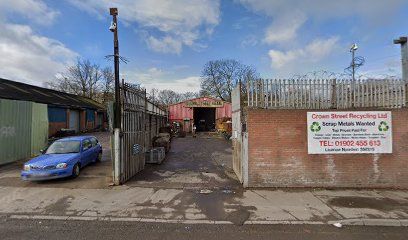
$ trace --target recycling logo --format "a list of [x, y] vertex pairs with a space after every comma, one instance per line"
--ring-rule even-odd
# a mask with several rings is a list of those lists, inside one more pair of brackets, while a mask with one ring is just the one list
[[310, 127], [310, 130], [313, 132], [319, 132], [321, 129], [321, 127], [319, 123], [317, 122], [313, 122]]
[[384, 131], [384, 132], [389, 130], [389, 126], [388, 126], [387, 122], [383, 121], [381, 121], [378, 127], [379, 131]]

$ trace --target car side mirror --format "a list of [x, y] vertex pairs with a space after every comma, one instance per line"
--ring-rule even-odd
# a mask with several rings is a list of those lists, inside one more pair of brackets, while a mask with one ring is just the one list
[[45, 149], [41, 149], [40, 152], [41, 154], [45, 154], [46, 150], [45, 152]]

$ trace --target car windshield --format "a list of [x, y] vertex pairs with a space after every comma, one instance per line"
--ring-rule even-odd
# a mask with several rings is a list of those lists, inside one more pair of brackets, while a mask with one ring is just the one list
[[79, 153], [80, 149], [80, 141], [56, 141], [50, 145], [46, 152], [46, 154], [58, 154], [75, 153]]

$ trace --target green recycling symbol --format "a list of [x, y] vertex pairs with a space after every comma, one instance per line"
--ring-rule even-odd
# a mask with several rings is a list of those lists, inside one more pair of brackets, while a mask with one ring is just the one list
[[389, 126], [388, 126], [387, 122], [383, 121], [381, 121], [378, 127], [379, 131], [387, 131], [389, 130]]
[[319, 132], [321, 129], [321, 127], [319, 123], [317, 122], [313, 122], [310, 127], [310, 130], [313, 132]]

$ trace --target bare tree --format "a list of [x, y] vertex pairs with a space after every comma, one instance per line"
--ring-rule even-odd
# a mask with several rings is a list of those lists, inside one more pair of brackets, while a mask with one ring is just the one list
[[184, 92], [186, 93], [182, 93], [181, 96], [181, 100], [183, 101], [195, 98], [200, 97], [200, 94], [196, 92]]
[[222, 60], [209, 61], [205, 64], [202, 71], [202, 75], [201, 84], [202, 92], [221, 99], [225, 101], [230, 101], [233, 88], [240, 82], [244, 83], [248, 80], [257, 78], [258, 74], [254, 68], [250, 66], [245, 65], [236, 60], [230, 59], [224, 59]]
[[149, 100], [154, 103], [163, 106], [167, 106], [173, 104], [190, 99], [192, 99], [200, 96], [199, 93], [191, 92], [182, 93], [178, 93], [172, 90], [165, 89], [163, 90], [159, 90], [155, 88], [152, 88], [149, 92], [148, 97], [147, 95], [148, 100]]
[[113, 99], [113, 91], [114, 75], [111, 68], [108, 67], [101, 69], [98, 64], [94, 64], [87, 60], [80, 59], [78, 58], [76, 64], [71, 66], [68, 66], [66, 71], [62, 73], [57, 77], [55, 81], [48, 83], [48, 86], [54, 89], [65, 92], [83, 96], [87, 97], [102, 103], [105, 103]]
[[149, 92], [147, 97], [149, 101], [153, 102], [154, 103], [159, 103], [158, 94], [159, 94], [159, 90], [156, 88], [152, 88]]
[[171, 90], [161, 90], [158, 94], [158, 99], [161, 104], [167, 106], [171, 104], [177, 103], [181, 101], [182, 101], [181, 95], [180, 94], [175, 92]]
[[106, 68], [102, 69], [102, 97], [101, 102], [105, 104], [110, 101], [113, 101], [114, 99], [114, 73], [110, 67], [104, 67]]

